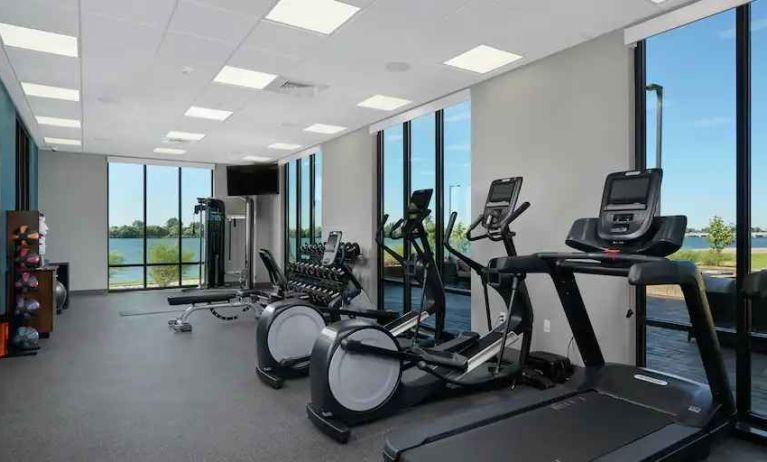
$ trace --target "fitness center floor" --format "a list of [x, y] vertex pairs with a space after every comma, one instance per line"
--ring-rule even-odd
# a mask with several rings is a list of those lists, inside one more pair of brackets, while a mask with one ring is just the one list
[[[255, 374], [254, 322], [251, 314], [236, 322], [221, 322], [203, 311], [192, 316], [195, 331], [190, 334], [173, 334], [165, 323], [174, 313], [120, 316], [168, 310], [165, 300], [169, 291], [99, 295], [73, 295], [69, 310], [57, 318], [57, 330], [37, 357], [0, 360], [1, 387], [0, 406], [6, 413], [1, 431], [0, 461], [186, 461], [380, 461], [385, 432], [399, 426], [426, 421], [445, 412], [460, 411], [469, 405], [489, 403], [506, 398], [509, 392], [499, 392], [427, 405], [379, 422], [355, 428], [351, 442], [342, 447], [318, 432], [305, 417], [309, 380], [290, 381], [283, 390], [273, 390], [260, 383]], [[732, 438], [716, 448], [710, 462], [767, 461], [767, 449]], [[500, 459], [513, 459], [512, 453]]]

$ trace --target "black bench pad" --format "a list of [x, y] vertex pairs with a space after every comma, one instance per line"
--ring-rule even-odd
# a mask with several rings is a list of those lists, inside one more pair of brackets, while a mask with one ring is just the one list
[[167, 298], [168, 302], [170, 306], [181, 305], [187, 305], [204, 303], [225, 302], [235, 298], [237, 294], [234, 292], [219, 292], [215, 293], [192, 295], [171, 296]]

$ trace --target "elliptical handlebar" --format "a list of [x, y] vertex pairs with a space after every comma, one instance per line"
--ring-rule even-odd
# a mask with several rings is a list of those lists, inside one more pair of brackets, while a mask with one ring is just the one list
[[[388, 222], [389, 214], [384, 214], [382, 218], [381, 223], [378, 230], [376, 234], [376, 241], [379, 246], [387, 253], [395, 259], [401, 266], [405, 266], [406, 262], [405, 258], [397, 253], [392, 249], [385, 244], [385, 231], [384, 231], [387, 220]], [[396, 222], [392, 229], [393, 230], [400, 226], [403, 221], [401, 218], [398, 222]], [[390, 231], [390, 237], [392, 234]]]
[[510, 224], [520, 216], [531, 206], [530, 202], [526, 201], [518, 207], [506, 218], [503, 221], [497, 229], [488, 229], [485, 233], [472, 237], [471, 232], [479, 226], [482, 222], [484, 215], [480, 214], [474, 222], [470, 225], [465, 237], [470, 241], [475, 241], [488, 238], [492, 241], [501, 241], [510, 232], [509, 228]]
[[451, 253], [470, 267], [481, 276], [484, 268], [484, 266], [453, 248], [450, 241], [457, 216], [457, 212], [453, 211], [451, 213], [447, 229], [443, 241], [444, 247]]

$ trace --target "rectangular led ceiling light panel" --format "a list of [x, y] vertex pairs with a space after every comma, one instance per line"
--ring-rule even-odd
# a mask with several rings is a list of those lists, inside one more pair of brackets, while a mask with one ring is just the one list
[[50, 144], [62, 145], [75, 146], [81, 146], [81, 141], [76, 139], [55, 138], [51, 137], [45, 137], [44, 139], [45, 143]]
[[242, 160], [254, 162], [267, 162], [272, 160], [272, 158], [270, 157], [258, 156], [253, 156], [250, 155], [242, 157]]
[[275, 79], [277, 75], [230, 66], [224, 66], [214, 79], [214, 82], [238, 86], [255, 89], [263, 89]]
[[368, 108], [386, 111], [391, 111], [399, 108], [411, 103], [410, 100], [382, 95], [375, 95], [358, 104], [358, 106]]
[[36, 116], [36, 120], [39, 125], [44, 125], [57, 127], [72, 128], [81, 128], [81, 122], [75, 119], [57, 118], [56, 117]]
[[8, 24], [0, 23], [0, 35], [5, 46], [13, 47], [70, 57], [78, 57], [78, 43], [76, 37], [16, 26]]
[[79, 95], [79, 90], [30, 83], [22, 82], [21, 85], [23, 90], [26, 95], [30, 96], [55, 99], [78, 102], [80, 98]]
[[265, 18], [269, 20], [324, 34], [331, 34], [361, 9], [358, 7], [333, 0], [280, 0]]
[[304, 131], [323, 134], [335, 134], [346, 130], [346, 127], [331, 125], [323, 124], [314, 124], [304, 129]]
[[485, 45], [480, 45], [472, 49], [445, 62], [443, 64], [482, 74], [495, 70], [523, 58], [522, 56]]
[[268, 146], [268, 148], [272, 149], [283, 150], [292, 150], [300, 148], [301, 146], [300, 144], [284, 143], [280, 142], [276, 142]]
[[195, 106], [192, 106], [186, 111], [185, 116], [189, 117], [206, 119], [220, 121], [224, 121], [230, 117], [234, 113], [229, 111], [213, 109]]
[[166, 136], [167, 139], [172, 140], [196, 141], [200, 141], [206, 136], [205, 134], [193, 133], [178, 131], [169, 131]]
[[161, 154], [182, 155], [186, 153], [186, 151], [182, 149], [168, 148], [156, 148], [152, 151], [155, 153]]

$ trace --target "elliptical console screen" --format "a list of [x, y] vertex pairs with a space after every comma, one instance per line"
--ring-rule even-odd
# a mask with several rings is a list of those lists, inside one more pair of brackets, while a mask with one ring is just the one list
[[626, 178], [614, 179], [611, 184], [608, 200], [608, 203], [612, 205], [625, 204], [638, 204], [636, 203], [646, 204], [649, 196], [650, 177], [641, 177], [639, 178]]
[[340, 245], [342, 236], [342, 232], [338, 231], [334, 231], [329, 233], [328, 239], [326, 243], [322, 260], [322, 264], [326, 266], [332, 265], [336, 258]]
[[483, 227], [490, 230], [494, 230], [514, 211], [521, 187], [522, 183], [522, 177], [513, 177], [494, 180], [491, 184], [483, 213], [482, 222]]

